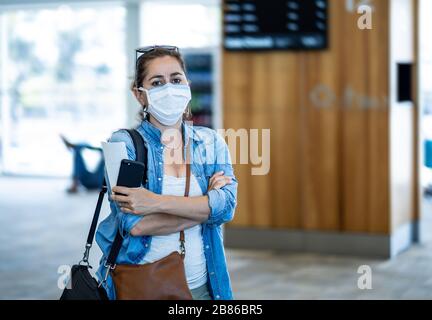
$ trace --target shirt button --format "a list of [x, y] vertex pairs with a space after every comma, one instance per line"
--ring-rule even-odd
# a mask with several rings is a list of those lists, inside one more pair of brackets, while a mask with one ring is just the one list
[[206, 245], [206, 249], [210, 248], [209, 247], [209, 245]]
[[158, 180], [161, 181], [161, 178], [159, 176]]
[[159, 147], [162, 149], [163, 149], [163, 146]]
[[214, 272], [210, 272], [210, 275], [214, 275], [215, 273]]
[[219, 299], [221, 297], [218, 295], [216, 295], [216, 299]]
[[159, 162], [159, 165], [162, 165], [162, 162]]
[[145, 247], [148, 247], [148, 244], [146, 242]]

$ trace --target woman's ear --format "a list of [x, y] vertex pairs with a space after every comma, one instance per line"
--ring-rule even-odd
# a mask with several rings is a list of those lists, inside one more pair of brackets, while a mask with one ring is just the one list
[[132, 90], [134, 95], [138, 101], [142, 106], [146, 106], [148, 104], [147, 97], [145, 93], [146, 92], [139, 91], [138, 88], [134, 87]]

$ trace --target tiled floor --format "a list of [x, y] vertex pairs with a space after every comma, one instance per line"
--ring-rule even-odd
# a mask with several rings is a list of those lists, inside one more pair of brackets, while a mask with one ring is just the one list
[[[67, 186], [67, 180], [51, 179], [35, 179], [12, 177], [0, 177], [0, 299], [57, 299], [61, 293], [57, 286], [59, 266], [76, 263], [82, 256], [86, 234], [93, 212], [97, 197], [95, 192], [69, 196], [63, 191]], [[414, 247], [391, 261], [370, 260], [366, 259], [308, 254], [296, 254], [268, 251], [253, 251], [235, 250], [227, 248], [226, 252], [234, 293], [235, 299], [432, 299], [432, 244]], [[357, 271], [360, 265], [369, 265], [372, 270], [372, 290], [360, 290], [356, 284], [360, 275]], [[92, 263], [96, 267], [100, 252], [95, 245], [91, 257]], [[103, 208], [103, 216], [108, 213], [107, 200]]]

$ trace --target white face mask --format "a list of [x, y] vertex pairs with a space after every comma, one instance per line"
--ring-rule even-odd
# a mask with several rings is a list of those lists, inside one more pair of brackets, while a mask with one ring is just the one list
[[169, 126], [178, 122], [185, 110], [191, 98], [191, 93], [189, 85], [173, 84], [169, 83], [149, 90], [141, 87], [137, 90], [144, 91], [147, 95], [148, 105], [147, 111], [158, 120], [161, 124]]

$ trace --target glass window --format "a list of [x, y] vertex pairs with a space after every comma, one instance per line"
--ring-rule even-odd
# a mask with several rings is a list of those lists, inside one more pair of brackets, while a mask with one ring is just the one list
[[3, 170], [7, 172], [61, 176], [71, 175], [72, 157], [60, 140], [59, 133], [63, 134], [73, 142], [86, 142], [99, 147], [101, 141], [106, 139], [114, 128], [122, 127], [126, 122], [126, 105], [127, 83], [125, 45], [125, 27], [126, 11], [123, 6], [112, 4], [100, 4], [92, 7], [68, 6], [63, 5], [56, 7], [10, 11], [5, 11], [1, 14], [0, 53], [0, 76], [2, 88], [1, 113]]
[[144, 45], [164, 44], [175, 45], [181, 48], [191, 48], [214, 47], [218, 46], [220, 42], [220, 4], [216, 1], [202, 1], [179, 3], [176, 1], [145, 1], [141, 7], [141, 43]]

